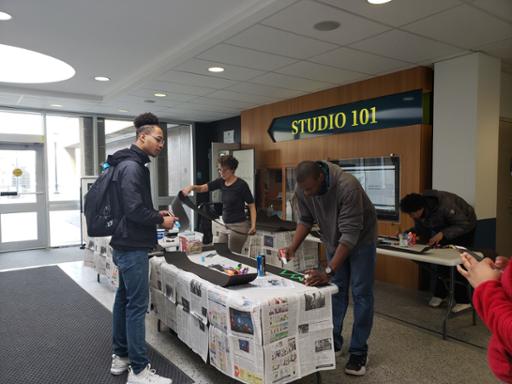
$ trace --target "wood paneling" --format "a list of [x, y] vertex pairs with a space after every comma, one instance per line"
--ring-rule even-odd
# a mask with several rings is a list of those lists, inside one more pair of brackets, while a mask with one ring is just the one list
[[[273, 118], [387, 95], [419, 89], [429, 93], [432, 89], [432, 72], [429, 68], [419, 67], [332, 89], [241, 112], [241, 144], [256, 148], [256, 165], [258, 169], [296, 166], [302, 160], [337, 159], [361, 157], [387, 156], [393, 154], [400, 156], [401, 173], [400, 188], [402, 196], [412, 192], [419, 192], [431, 185], [432, 127], [428, 124], [353, 133], [339, 134], [316, 138], [274, 143], [266, 132]], [[377, 263], [376, 275], [377, 279], [401, 285], [405, 287], [416, 288], [418, 284], [418, 269], [416, 264], [411, 262], [379, 255]], [[379, 234], [395, 234], [399, 229], [404, 230], [412, 226], [412, 221], [403, 214], [399, 223], [379, 222]]]

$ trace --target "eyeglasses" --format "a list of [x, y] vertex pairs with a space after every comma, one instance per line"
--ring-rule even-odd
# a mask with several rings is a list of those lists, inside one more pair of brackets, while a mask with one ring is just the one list
[[155, 141], [159, 144], [160, 144], [164, 143], [164, 139], [163, 137], [159, 137], [151, 135], [146, 135], [149, 136], [150, 136], [155, 139]]

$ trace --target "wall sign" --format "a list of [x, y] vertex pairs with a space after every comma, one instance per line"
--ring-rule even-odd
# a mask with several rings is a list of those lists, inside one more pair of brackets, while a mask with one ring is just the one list
[[294, 140], [316, 137], [323, 135], [364, 131], [396, 127], [425, 123], [424, 118], [424, 97], [421, 90], [416, 90], [403, 93], [386, 96], [333, 107], [276, 118], [272, 122], [268, 130], [268, 134], [274, 142]]

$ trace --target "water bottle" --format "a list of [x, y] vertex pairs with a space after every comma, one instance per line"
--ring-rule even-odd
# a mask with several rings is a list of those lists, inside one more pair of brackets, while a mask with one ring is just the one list
[[265, 256], [260, 254], [258, 254], [256, 258], [257, 264], [257, 272], [259, 277], [263, 277], [265, 274]]

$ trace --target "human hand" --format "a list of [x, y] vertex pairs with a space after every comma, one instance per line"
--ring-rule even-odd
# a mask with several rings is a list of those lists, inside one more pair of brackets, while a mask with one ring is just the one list
[[329, 283], [330, 279], [330, 277], [324, 272], [319, 271], [315, 269], [311, 270], [309, 270], [305, 271], [305, 284], [308, 286], [314, 286], [325, 285]]
[[190, 194], [193, 190], [194, 186], [192, 185], [190, 185], [186, 187], [181, 190], [182, 193], [186, 196]]
[[290, 260], [295, 257], [295, 251], [294, 251], [289, 247], [285, 248], [283, 248], [279, 249], [279, 252], [280, 258], [284, 258], [289, 261]]
[[254, 235], [256, 233], [256, 229], [255, 227], [251, 227], [248, 232], [248, 235]]
[[495, 261], [494, 264], [496, 268], [502, 271], [505, 269], [508, 264], [509, 260], [509, 258], [502, 256], [497, 256]]
[[501, 275], [501, 271], [495, 267], [494, 262], [488, 258], [484, 258], [480, 263], [472, 256], [465, 252], [460, 255], [463, 264], [456, 267], [459, 273], [465, 277], [471, 285], [475, 288], [482, 283], [491, 280], [499, 280]]
[[168, 230], [173, 228], [176, 221], [178, 221], [178, 219], [176, 216], [168, 215], [163, 217], [164, 220], [162, 224], [161, 225], [163, 228], [168, 229]]
[[429, 239], [428, 244], [429, 246], [433, 246], [438, 245], [441, 240], [442, 240], [444, 236], [442, 232], [438, 232], [438, 233]]
[[163, 217], [170, 215], [170, 212], [167, 210], [162, 210], [160, 211], [159, 212], [160, 216]]

